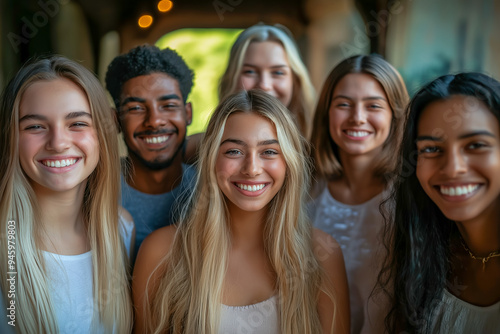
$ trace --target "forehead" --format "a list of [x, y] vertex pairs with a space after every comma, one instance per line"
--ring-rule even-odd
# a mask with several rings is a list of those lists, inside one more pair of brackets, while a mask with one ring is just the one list
[[228, 138], [241, 139], [248, 142], [272, 139], [277, 139], [276, 128], [274, 124], [269, 119], [254, 112], [250, 113], [242, 112], [237, 112], [230, 115], [227, 120], [224, 129], [222, 141]]
[[249, 62], [252, 63], [264, 64], [289, 65], [288, 58], [284, 48], [279, 42], [275, 41], [265, 41], [261, 42], [252, 42], [249, 44], [245, 54], [244, 60], [244, 64]]
[[447, 99], [436, 101], [431, 103], [426, 107], [423, 110], [418, 121], [417, 131], [419, 135], [424, 134], [437, 136], [441, 133], [445, 133], [449, 136], [458, 135], [474, 131], [487, 130], [498, 136], [499, 130], [499, 124], [498, 120], [485, 104], [475, 97], [458, 95], [454, 95]]
[[140, 97], [146, 99], [150, 98], [155, 99], [161, 96], [175, 94], [179, 96], [182, 100], [182, 95], [180, 90], [178, 81], [172, 77], [164, 73], [150, 73], [152, 74], [138, 76], [130, 79], [125, 82], [122, 87], [121, 98], [134, 97]]
[[368, 74], [364, 73], [349, 73], [340, 79], [337, 83], [334, 89], [334, 95], [342, 95], [355, 97], [378, 96], [387, 99], [384, 89], [381, 85], [375, 78]]
[[46, 80], [34, 82], [26, 88], [21, 97], [20, 104], [20, 117], [30, 113], [45, 114], [52, 113], [50, 114], [76, 111], [84, 111], [91, 112], [88, 99], [84, 91], [77, 84], [70, 80], [65, 78], [58, 78], [53, 80]]

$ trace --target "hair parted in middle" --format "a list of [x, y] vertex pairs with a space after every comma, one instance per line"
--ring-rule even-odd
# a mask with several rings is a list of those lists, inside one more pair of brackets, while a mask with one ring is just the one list
[[[158, 267], [160, 280], [151, 294], [152, 299], [145, 303], [149, 331], [153, 333], [218, 333], [222, 299], [222, 291], [230, 247], [230, 218], [226, 201], [217, 181], [216, 162], [227, 119], [234, 113], [255, 113], [271, 121], [276, 127], [277, 137], [287, 168], [283, 186], [269, 204], [264, 230], [266, 251], [276, 275], [280, 328], [282, 333], [316, 333], [321, 331], [317, 308], [317, 300], [322, 282], [328, 287], [328, 278], [323, 277], [321, 268], [314, 254], [311, 239], [312, 229], [306, 216], [305, 205], [309, 182], [310, 166], [307, 150], [307, 142], [300, 133], [287, 109], [275, 98], [262, 91], [252, 90], [236, 93], [223, 100], [212, 115], [200, 150], [196, 186], [188, 208], [177, 227], [177, 232], [170, 252]], [[333, 288], [324, 292], [333, 300]]]
[[[386, 328], [390, 333], [403, 330], [413, 333], [429, 333], [433, 312], [440, 302], [445, 288], [451, 284], [457, 283], [448, 281], [452, 265], [452, 255], [450, 248], [453, 240], [459, 237], [459, 231], [456, 223], [446, 217], [421, 186], [416, 173], [418, 152], [416, 142], [420, 117], [425, 109], [434, 102], [444, 100], [456, 95], [470, 97], [470, 104], [479, 101], [485, 104], [500, 124], [500, 82], [482, 73], [460, 73], [455, 75], [444, 75], [425, 85], [417, 92], [408, 105], [408, 110], [402, 142], [397, 161], [399, 170], [389, 202], [396, 203], [393, 216], [386, 217], [385, 238], [386, 247], [391, 251], [378, 278], [379, 284], [382, 288], [393, 300], [390, 311], [385, 320]], [[450, 127], [454, 126], [454, 119], [450, 117]]]
[[314, 117], [311, 141], [316, 168], [315, 173], [321, 178], [327, 180], [337, 179], [343, 175], [343, 171], [338, 152], [338, 146], [331, 137], [329, 129], [329, 112], [335, 87], [342, 78], [351, 73], [362, 73], [370, 75], [381, 85], [387, 97], [392, 113], [392, 118], [390, 132], [384, 144], [380, 157], [375, 163], [375, 171], [376, 175], [386, 179], [392, 178], [396, 167], [396, 160], [393, 152], [397, 152], [402, 135], [405, 108], [409, 98], [404, 81], [398, 71], [389, 63], [380, 56], [376, 55], [357, 55], [348, 58], [339, 63], [329, 74], [323, 85]]
[[154, 73], [163, 73], [177, 80], [182, 96], [183, 102], [185, 103], [193, 85], [194, 75], [193, 71], [189, 68], [181, 56], [174, 50], [167, 48], [162, 50], [155, 46], [149, 45], [144, 45], [133, 48], [128, 52], [113, 59], [108, 68], [105, 79], [106, 87], [110, 93], [117, 108], [119, 110], [120, 97], [123, 84], [127, 81], [138, 76], [147, 75]]
[[[7, 237], [7, 221], [12, 219], [19, 223], [17, 234], [17, 251], [16, 270], [18, 274], [16, 304], [20, 321], [18, 325], [20, 333], [57, 333], [57, 321], [49, 291], [49, 285], [43, 252], [42, 235], [47, 232], [40, 218], [40, 209], [31, 182], [21, 166], [19, 155], [19, 116], [23, 95], [30, 86], [39, 82], [47, 82], [64, 79], [69, 80], [78, 86], [88, 99], [99, 144], [95, 149], [99, 151], [99, 161], [94, 171], [90, 174], [85, 188], [82, 206], [84, 220], [92, 254], [93, 289], [95, 312], [88, 315], [93, 318], [94, 324], [101, 322], [107, 332], [129, 332], [132, 326], [132, 315], [127, 268], [128, 264], [125, 248], [119, 232], [119, 215], [118, 208], [120, 188], [119, 163], [119, 153], [116, 126], [106, 93], [95, 75], [78, 63], [60, 56], [52, 56], [47, 58], [35, 59], [25, 64], [9, 83], [2, 94], [0, 118], [0, 200], [0, 223], [1, 233]], [[0, 237], [0, 258], [5, 265], [8, 257], [6, 238]], [[3, 293], [7, 291], [6, 271], [2, 270], [0, 274]]]
[[310, 137], [314, 109], [314, 105], [316, 101], [316, 93], [309, 76], [308, 71], [301, 58], [299, 50], [289, 30], [285, 27], [281, 25], [273, 25], [257, 24], [246, 29], [238, 36], [231, 49], [227, 68], [220, 81], [219, 92], [219, 100], [223, 100], [236, 91], [245, 56], [250, 43], [255, 42], [274, 41], [282, 45], [286, 53], [291, 70], [293, 74], [293, 90], [292, 99], [289, 106], [286, 106], [293, 114], [301, 132], [306, 138]]

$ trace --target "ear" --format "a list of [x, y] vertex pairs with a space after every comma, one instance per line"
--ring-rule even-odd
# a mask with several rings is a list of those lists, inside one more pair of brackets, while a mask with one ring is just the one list
[[186, 121], [187, 125], [190, 125], [192, 122], [192, 106], [191, 102], [189, 102], [185, 104], [186, 117]]

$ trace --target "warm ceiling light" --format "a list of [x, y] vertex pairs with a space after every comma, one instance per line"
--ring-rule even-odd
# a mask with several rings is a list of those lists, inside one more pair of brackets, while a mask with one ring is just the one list
[[153, 22], [153, 17], [150, 15], [144, 15], [140, 17], [138, 21], [138, 25], [142, 28], [146, 28], [150, 27]]
[[159, 11], [162, 12], [167, 12], [171, 9], [173, 5], [172, 1], [168, 0], [162, 0], [158, 2], [158, 6], [157, 6]]

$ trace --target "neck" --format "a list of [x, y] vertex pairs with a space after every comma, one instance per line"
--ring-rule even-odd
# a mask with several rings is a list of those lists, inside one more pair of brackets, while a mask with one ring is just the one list
[[182, 177], [182, 158], [181, 154], [177, 154], [177, 156], [169, 167], [159, 170], [153, 170], [144, 165], [139, 161], [131, 156], [129, 157], [132, 167], [129, 174], [127, 176], [127, 182], [130, 186], [139, 191], [148, 194], [163, 194], [171, 191], [180, 184]]
[[386, 188], [386, 183], [380, 178], [375, 176], [372, 165], [373, 157], [366, 155], [361, 155], [355, 156], [342, 154], [341, 158], [343, 169], [343, 176], [328, 183], [328, 189], [333, 198], [342, 203], [350, 205], [358, 205], [366, 202], [381, 193]]
[[79, 254], [88, 250], [88, 243], [85, 224], [82, 213], [82, 206], [86, 182], [82, 182], [82, 184], [76, 188], [65, 192], [56, 192], [48, 190], [44, 188], [33, 186], [37, 200], [42, 227], [41, 231], [42, 249], [52, 252], [62, 254]]
[[232, 247], [245, 248], [263, 247], [263, 233], [265, 222], [265, 218], [267, 210], [263, 209], [256, 212], [250, 212], [244, 211], [232, 205], [229, 209], [231, 236]]
[[473, 220], [462, 222], [456, 222], [461, 235], [470, 251], [477, 257], [486, 257], [493, 252], [500, 251], [500, 209], [496, 202], [495, 205], [490, 207], [490, 209], [481, 216]]

